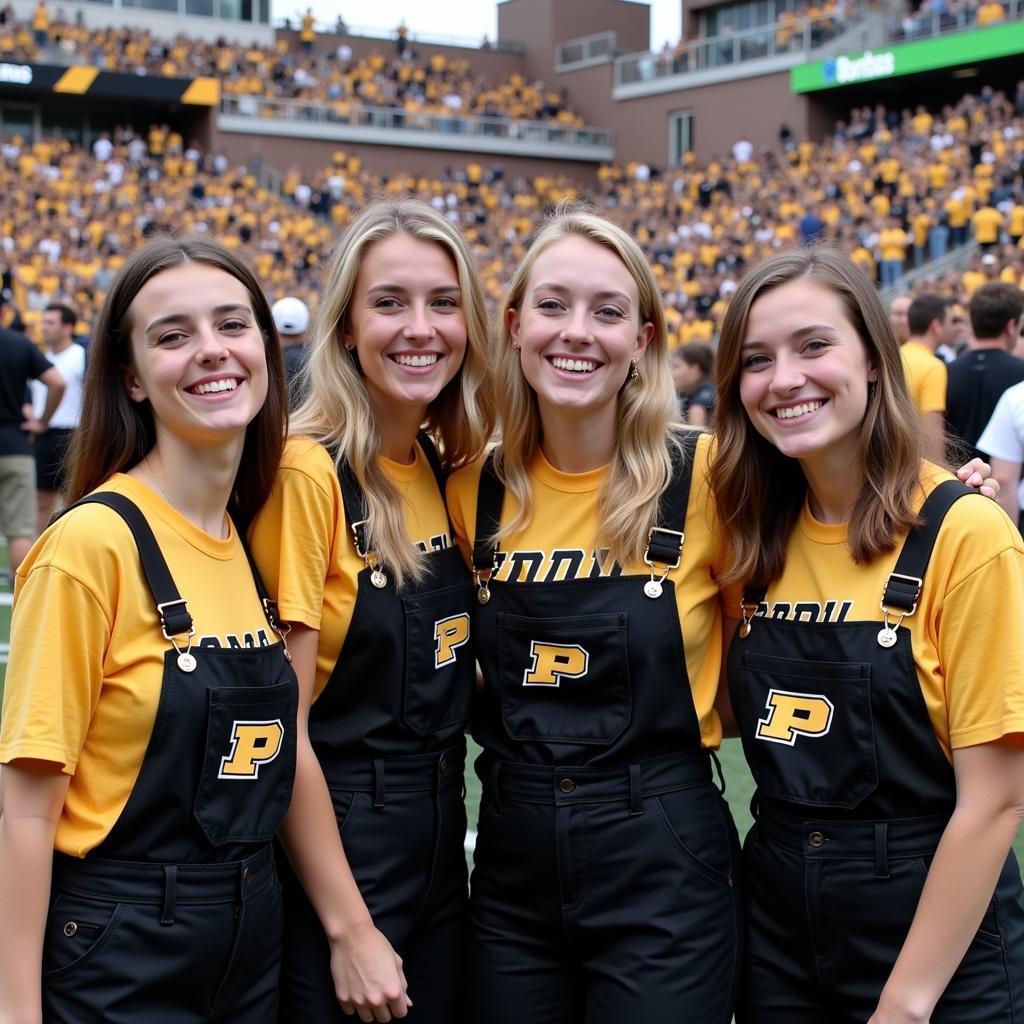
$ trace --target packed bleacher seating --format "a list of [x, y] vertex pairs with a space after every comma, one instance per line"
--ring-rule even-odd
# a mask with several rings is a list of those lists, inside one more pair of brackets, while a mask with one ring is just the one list
[[450, 60], [438, 52], [422, 60], [411, 45], [399, 53], [393, 49], [356, 60], [347, 47], [308, 53], [300, 46], [290, 50], [282, 39], [275, 47], [235, 46], [223, 41], [216, 44], [181, 35], [168, 42], [138, 28], [91, 29], [58, 15], [49, 24], [44, 43], [40, 43], [30, 25], [8, 16], [0, 25], [0, 60], [46, 62], [47, 53], [56, 50], [65, 61], [77, 61], [113, 71], [174, 77], [216, 76], [227, 95], [299, 100], [330, 105], [342, 119], [357, 105], [456, 115], [472, 114], [528, 120], [548, 120], [579, 126], [583, 121], [568, 108], [562, 95], [516, 73], [497, 83], [473, 73], [467, 60]]
[[291, 293], [312, 300], [332, 240], [371, 194], [412, 192], [444, 212], [465, 232], [477, 255], [491, 300], [496, 302], [542, 211], [560, 199], [583, 193], [642, 242], [666, 296], [674, 343], [713, 338], [728, 298], [747, 265], [769, 251], [820, 238], [837, 240], [882, 284], [968, 240], [979, 242], [978, 265], [949, 284], [966, 299], [978, 273], [1021, 281], [1024, 267], [1024, 82], [1012, 99], [988, 88], [936, 113], [856, 108], [824, 143], [796, 140], [783, 128], [777, 146], [758, 152], [742, 139], [722, 158], [663, 172], [638, 164], [602, 167], [596, 187], [540, 174], [528, 181], [512, 178], [499, 167], [472, 163], [442, 179], [411, 173], [385, 178], [339, 150], [330, 165], [314, 173], [284, 167], [280, 195], [259, 187], [253, 175], [157, 124], [143, 134], [126, 129], [95, 141], [90, 153], [53, 138], [32, 145], [8, 138], [0, 148], [0, 241], [8, 286], [30, 327], [48, 300], [69, 298], [87, 325], [123, 256], [153, 232], [205, 230], [244, 252], [272, 297]]

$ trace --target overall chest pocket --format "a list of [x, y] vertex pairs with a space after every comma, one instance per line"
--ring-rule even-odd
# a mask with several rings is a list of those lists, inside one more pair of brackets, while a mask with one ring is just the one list
[[740, 678], [733, 682], [732, 692], [748, 761], [760, 792], [770, 796], [813, 806], [854, 809], [878, 787], [878, 771], [874, 726], [871, 708], [871, 665], [866, 662], [829, 662], [794, 659], [748, 651], [743, 653]]
[[497, 617], [500, 698], [503, 723], [510, 737], [517, 740], [542, 740], [607, 746], [621, 735], [630, 722], [632, 705], [628, 658], [627, 614], [601, 614], [555, 618], [537, 618], [501, 613]]
[[207, 729], [203, 768], [194, 803], [194, 816], [211, 844], [216, 847], [230, 842], [267, 842], [274, 836], [289, 806], [295, 770], [297, 690], [294, 680], [258, 687], [211, 687], [208, 691]]
[[461, 728], [468, 721], [475, 683], [475, 661], [472, 643], [470, 608], [472, 585], [467, 583], [442, 588], [424, 595], [417, 595], [403, 598], [406, 635], [406, 653], [402, 716], [405, 724], [420, 736], [432, 735], [444, 729]]

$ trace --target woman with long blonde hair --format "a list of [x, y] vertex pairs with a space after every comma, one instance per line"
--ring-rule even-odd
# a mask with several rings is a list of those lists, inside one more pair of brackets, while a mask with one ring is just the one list
[[706, 471], [710, 439], [672, 424], [675, 407], [663, 309], [655, 281], [637, 244], [616, 226], [584, 210], [568, 208], [541, 226], [503, 301], [492, 364], [503, 430], [500, 448], [452, 475], [447, 492], [455, 529], [478, 582], [473, 634], [483, 679], [472, 731], [484, 750], [476, 766], [484, 786], [471, 895], [470, 1019], [497, 1024], [602, 1024], [634, 1018], [729, 1024], [741, 950], [737, 836], [713, 777], [711, 751], [722, 735], [714, 708], [722, 630], [715, 574], [724, 566], [722, 546], [710, 523]]
[[291, 644], [300, 685], [299, 736], [295, 797], [281, 837], [295, 872], [285, 883], [285, 956], [282, 974], [282, 1021], [342, 1021], [352, 1011], [365, 1021], [406, 1017], [429, 1024], [451, 1024], [460, 1018], [466, 899], [462, 789], [465, 729], [474, 685], [473, 647], [470, 641], [471, 580], [452, 541], [443, 496], [444, 475], [479, 455], [494, 426], [485, 388], [486, 315], [471, 252], [451, 223], [419, 201], [372, 202], [348, 227], [329, 266], [304, 382], [305, 401], [294, 414], [279, 477], [253, 531], [254, 554], [292, 630]]
[[744, 618], [728, 653], [732, 705], [757, 787], [755, 824], [744, 846], [749, 948], [737, 1017], [741, 1024], [884, 1024], [1010, 1021], [1024, 1001], [1024, 899], [1018, 866], [1010, 849], [1024, 809], [1024, 549], [1012, 523], [994, 502], [978, 500], [946, 471], [921, 459], [920, 428], [904, 375], [898, 343], [871, 281], [844, 254], [825, 248], [778, 254], [749, 271], [726, 311], [717, 357], [719, 451], [712, 479], [723, 526], [735, 557], [723, 581], [736, 589], [729, 602]]

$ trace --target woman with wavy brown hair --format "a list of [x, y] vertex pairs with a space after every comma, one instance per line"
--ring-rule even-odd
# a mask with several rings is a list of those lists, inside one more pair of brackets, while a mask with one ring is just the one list
[[939, 1024], [1008, 1020], [1024, 1001], [1024, 902], [1012, 845], [1024, 804], [1024, 546], [996, 503], [979, 499], [943, 469], [921, 460], [919, 429], [894, 336], [872, 283], [843, 253], [823, 247], [778, 255], [751, 269], [726, 311], [717, 357], [719, 451], [711, 479], [733, 562], [723, 579], [735, 589], [728, 603], [742, 615], [727, 661], [732, 705], [757, 787], [755, 824], [744, 846], [749, 951], [736, 1019], [744, 1024], [933, 1022]]
[[269, 491], [282, 450], [286, 405], [280, 350], [269, 306], [250, 270], [221, 245], [203, 238], [158, 239], [128, 258], [110, 289], [93, 334], [80, 428], [70, 456], [69, 506], [41, 536], [17, 573], [0, 745], [0, 1014], [2, 1020], [134, 1024], [152, 1021], [276, 1024], [281, 942], [281, 898], [270, 843], [289, 806], [295, 762], [297, 688], [280, 626], [243, 542], [244, 530]]

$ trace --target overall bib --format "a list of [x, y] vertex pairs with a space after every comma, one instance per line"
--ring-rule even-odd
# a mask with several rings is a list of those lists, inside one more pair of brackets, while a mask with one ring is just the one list
[[626, 1020], [684, 1020], [691, 1024], [730, 1024], [741, 953], [741, 909], [738, 889], [739, 843], [727, 808], [712, 780], [711, 755], [701, 747], [700, 728], [689, 685], [673, 581], [655, 579], [655, 564], [667, 572], [681, 557], [695, 436], [660, 501], [658, 527], [651, 531], [647, 553], [652, 576], [614, 574], [549, 583], [520, 583], [489, 578], [503, 557], [491, 540], [500, 521], [504, 491], [489, 459], [481, 477], [473, 557], [479, 583], [474, 627], [477, 653], [485, 683], [474, 714], [474, 737], [485, 748], [475, 767], [484, 784], [471, 889], [471, 1020], [493, 1024], [609, 1024]]
[[[870, 1018], [911, 925], [934, 851], [956, 804], [954, 771], [934, 733], [914, 665], [910, 632], [902, 620], [913, 616], [935, 540], [949, 506], [971, 490], [951, 480], [934, 489], [921, 509], [922, 525], [910, 533], [883, 590], [884, 621], [816, 623], [767, 618], [762, 603], [766, 588], [745, 590], [744, 619], [729, 653], [730, 691], [748, 762], [757, 784], [756, 821], [743, 847], [748, 907], [748, 957], [737, 1014], [739, 1024], [862, 1024]], [[1011, 851], [977, 935], [931, 1017], [932, 1024], [994, 1024], [1024, 1019], [1024, 910], [1017, 862]]]
[[[105, 504], [122, 517], [132, 531], [168, 646], [156, 719], [136, 783], [124, 809], [106, 839], [82, 859], [55, 853], [51, 899], [43, 950], [43, 1017], [53, 1024], [209, 1024], [274, 1024], [277, 1019], [277, 984], [281, 947], [281, 902], [270, 842], [289, 806], [294, 773], [297, 684], [283, 643], [250, 649], [189, 648], [194, 625], [145, 517], [133, 502], [117, 493], [96, 493], [78, 502]], [[271, 628], [282, 636], [276, 613], [253, 566], [253, 578]]]
[[[310, 710], [309, 734], [330, 791], [348, 862], [374, 922], [401, 957], [413, 1006], [407, 1019], [422, 1024], [456, 1024], [461, 1018], [467, 891], [464, 792], [465, 731], [475, 682], [469, 612], [472, 590], [469, 574], [456, 547], [428, 555], [429, 573], [422, 583], [406, 585], [400, 594], [366, 545], [364, 499], [351, 472], [342, 471], [340, 478], [346, 518], [366, 567], [360, 572], [353, 619], [331, 677]], [[313, 909], [294, 876], [285, 873], [285, 940], [282, 973], [282, 1020], [299, 1024], [351, 1021], [338, 1007], [330, 971], [330, 947]], [[442, 471], [432, 444], [422, 435], [419, 439], [443, 494]]]

